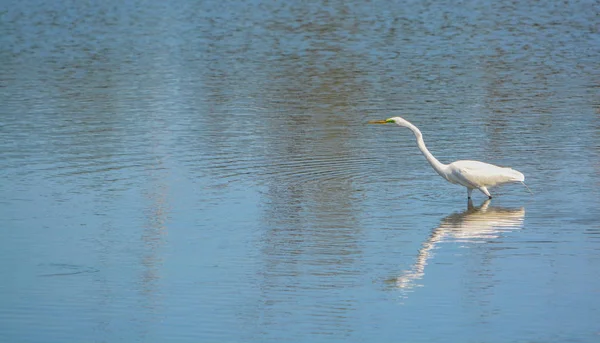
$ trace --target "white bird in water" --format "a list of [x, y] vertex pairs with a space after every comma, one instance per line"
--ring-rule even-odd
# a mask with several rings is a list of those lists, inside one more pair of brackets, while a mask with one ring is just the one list
[[393, 117], [385, 120], [370, 121], [369, 124], [384, 124], [393, 123], [410, 129], [416, 137], [418, 147], [436, 172], [445, 179], [451, 183], [461, 185], [467, 188], [468, 196], [470, 200], [473, 189], [478, 189], [490, 199], [493, 198], [487, 188], [501, 185], [507, 183], [520, 182], [531, 192], [524, 182], [524, 175], [520, 172], [510, 168], [502, 167], [478, 161], [466, 160], [461, 160], [448, 164], [444, 164], [437, 160], [429, 151], [426, 147], [420, 130], [415, 126], [406, 120], [400, 117]]

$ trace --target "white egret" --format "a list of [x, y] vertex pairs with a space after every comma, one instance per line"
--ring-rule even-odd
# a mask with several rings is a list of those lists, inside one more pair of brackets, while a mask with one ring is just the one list
[[524, 180], [524, 175], [520, 172], [510, 168], [502, 167], [482, 162], [469, 160], [461, 160], [446, 165], [437, 160], [429, 151], [426, 147], [420, 130], [415, 126], [406, 120], [400, 117], [394, 117], [384, 120], [370, 121], [371, 124], [384, 124], [393, 123], [410, 129], [416, 137], [418, 147], [436, 172], [445, 179], [451, 183], [461, 185], [467, 188], [468, 196], [470, 200], [473, 189], [478, 189], [490, 199], [493, 198], [487, 188], [507, 183], [520, 182], [526, 187]]

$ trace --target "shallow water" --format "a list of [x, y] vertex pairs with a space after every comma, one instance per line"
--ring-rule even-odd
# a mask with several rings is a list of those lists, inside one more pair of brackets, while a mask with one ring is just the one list
[[[0, 342], [200, 342], [363, 341], [450, 342], [592, 342], [600, 340], [600, 40], [597, 1], [499, 3], [492, 1], [323, 2], [215, 1], [44, 2], [34, 0], [8, 3], [1, 15], [0, 126]], [[411, 131], [393, 126], [368, 126], [366, 121], [400, 115], [419, 126], [431, 151], [443, 162], [471, 158], [513, 167], [524, 173], [533, 197], [520, 184], [494, 189], [491, 203], [478, 192], [468, 207], [465, 189], [447, 183], [434, 173], [416, 147]]]

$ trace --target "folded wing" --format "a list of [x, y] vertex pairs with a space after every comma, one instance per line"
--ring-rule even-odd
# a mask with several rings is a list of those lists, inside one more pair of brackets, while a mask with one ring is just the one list
[[482, 162], [465, 160], [452, 163], [449, 165], [451, 181], [458, 183], [466, 187], [472, 188], [489, 187], [511, 182], [520, 182], [524, 181], [524, 175], [516, 170], [510, 168], [502, 167]]

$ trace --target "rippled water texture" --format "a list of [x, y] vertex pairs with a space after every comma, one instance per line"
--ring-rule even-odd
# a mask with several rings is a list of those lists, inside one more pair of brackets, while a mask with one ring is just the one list
[[[8, 1], [0, 9], [0, 342], [599, 342], [600, 332], [600, 4], [596, 1], [154, 1]], [[366, 125], [367, 120], [403, 116], [420, 128], [430, 149], [442, 162], [473, 159], [514, 167], [524, 173], [533, 197], [520, 184], [494, 189], [491, 203], [475, 192], [472, 204], [467, 204], [465, 189], [445, 182], [432, 170], [418, 150], [411, 132], [395, 126]]]

